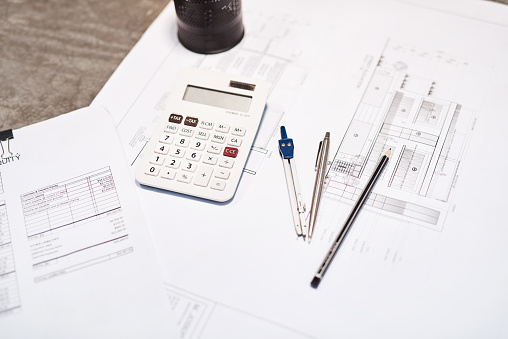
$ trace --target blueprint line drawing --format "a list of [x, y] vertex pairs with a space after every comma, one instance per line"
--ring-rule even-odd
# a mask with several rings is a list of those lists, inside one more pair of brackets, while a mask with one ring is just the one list
[[20, 301], [17, 273], [11, 239], [11, 235], [7, 213], [6, 205], [5, 201], [0, 201], [0, 316], [8, 314], [20, 309], [21, 309], [21, 299]]
[[118, 123], [117, 128], [124, 139], [129, 140], [127, 154], [130, 163], [133, 167], [149, 139], [160, 114], [168, 114], [167, 101], [170, 95], [171, 82], [176, 70], [186, 67], [193, 67], [261, 79], [270, 84], [270, 92], [261, 123], [254, 141], [251, 153], [244, 169], [245, 173], [255, 175], [264, 160], [269, 154], [269, 143], [273, 135], [277, 133], [280, 122], [301, 90], [315, 57], [323, 48], [324, 31], [331, 29], [320, 23], [308, 23], [304, 26], [287, 16], [280, 17], [276, 20], [269, 20], [269, 15], [262, 12], [251, 12], [249, 16], [249, 32], [238, 46], [226, 54], [201, 55], [199, 54], [187, 55], [184, 47], [179, 44], [172, 49], [159, 67], [157, 73], [143, 89], [140, 95]]
[[345, 135], [331, 163], [326, 184], [325, 197], [345, 201], [356, 201], [380, 158], [388, 148], [392, 149], [392, 159], [379, 184], [369, 198], [367, 204], [372, 210], [441, 232], [448, 211], [452, 209], [453, 203], [450, 199], [473, 128], [478, 108], [465, 107], [457, 94], [457, 80], [474, 67], [471, 63], [447, 56], [441, 53], [422, 50], [389, 40], [362, 97]]

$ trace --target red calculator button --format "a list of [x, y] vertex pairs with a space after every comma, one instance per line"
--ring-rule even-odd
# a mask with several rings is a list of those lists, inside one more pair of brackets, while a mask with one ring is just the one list
[[233, 157], [231, 158], [236, 158], [238, 154], [238, 149], [233, 147], [225, 147], [223, 154], [224, 156]]

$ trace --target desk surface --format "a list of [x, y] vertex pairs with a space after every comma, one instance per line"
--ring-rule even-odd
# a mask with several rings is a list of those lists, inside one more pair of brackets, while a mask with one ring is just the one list
[[[2, 47], [0, 51], [0, 130], [11, 128], [15, 129], [59, 115], [83, 107], [88, 106], [123, 59], [152, 22], [170, 0], [117, 0], [89, 2], [84, 0], [68, 1], [60, 0], [48, 2], [35, 0], [0, 3], [0, 43]], [[508, 4], [508, 0], [494, 0], [499, 3]]]

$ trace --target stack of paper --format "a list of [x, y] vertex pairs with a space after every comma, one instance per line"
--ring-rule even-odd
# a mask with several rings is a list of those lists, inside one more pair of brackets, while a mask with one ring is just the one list
[[[175, 323], [181, 338], [451, 338], [503, 337], [508, 335], [505, 257], [508, 213], [503, 196], [508, 189], [508, 162], [502, 150], [508, 146], [506, 109], [508, 84], [508, 8], [483, 1], [323, 1], [316, 5], [296, 2], [259, 0], [242, 2], [246, 36], [236, 48], [221, 54], [204, 56], [187, 51], [178, 43], [175, 12], [171, 3], [159, 16], [86, 111], [16, 131], [10, 147], [21, 155], [0, 167], [0, 210], [10, 232], [0, 250], [10, 268], [4, 278], [10, 282], [0, 303], [13, 309], [0, 314], [0, 323], [14, 338], [43, 331], [47, 336], [93, 336], [100, 332], [115, 337], [119, 328], [134, 337], [168, 336]], [[166, 103], [173, 80], [181, 68], [191, 66], [250, 76], [270, 82], [271, 90], [262, 122], [234, 199], [221, 204], [137, 185], [125, 171], [133, 170], [157, 120], [171, 109]], [[277, 147], [279, 125], [287, 126], [295, 143], [295, 155], [303, 196], [309, 206], [313, 186], [315, 157], [319, 142], [328, 130], [332, 138], [329, 176], [312, 242], [308, 245], [295, 237], [283, 170]], [[309, 284], [379, 157], [387, 146], [392, 148], [392, 159], [317, 290]], [[172, 325], [158, 287], [156, 268], [136, 198], [140, 204], [158, 256], [175, 321]], [[88, 198], [93, 208], [81, 212], [78, 202]], [[87, 182], [87, 198], [74, 189]], [[20, 327], [20, 322], [31, 323], [34, 327]], [[128, 163], [119, 155], [121, 147]]]
[[[138, 193], [155, 236], [169, 292], [178, 303], [177, 318], [186, 338], [245, 337], [390, 337], [499, 337], [507, 334], [505, 306], [508, 296], [503, 290], [508, 278], [501, 268], [508, 254], [500, 242], [507, 234], [502, 226], [508, 218], [502, 202], [508, 183], [503, 177], [508, 165], [500, 150], [508, 144], [503, 128], [505, 121], [507, 65], [508, 10], [499, 4], [471, 1], [354, 1], [325, 1], [316, 6], [297, 2], [244, 2], [245, 38], [239, 46], [224, 54], [204, 56], [186, 51], [177, 41], [172, 7], [160, 16], [92, 104], [104, 107], [113, 115], [132, 169], [153, 127], [153, 121], [164, 112], [167, 95], [176, 72], [186, 65], [258, 77], [271, 83], [272, 88], [263, 120], [237, 193], [231, 203], [220, 205], [139, 186]], [[319, 141], [327, 130], [332, 134], [332, 168], [313, 240], [309, 246], [295, 239], [282, 166], [277, 147], [279, 125], [289, 128], [295, 143], [295, 156], [304, 198], [309, 206], [313, 186], [315, 157]], [[357, 197], [377, 158], [386, 147], [392, 147], [393, 158], [318, 289], [311, 289], [310, 282]], [[148, 57], [152, 67], [133, 67]]]

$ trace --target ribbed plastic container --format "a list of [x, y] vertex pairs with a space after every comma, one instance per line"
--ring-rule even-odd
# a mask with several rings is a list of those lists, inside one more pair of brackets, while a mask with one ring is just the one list
[[242, 39], [244, 35], [244, 27], [242, 21], [241, 0], [174, 0], [176, 13], [178, 20], [178, 37], [183, 46], [194, 52], [204, 54], [211, 54], [225, 51], [237, 45]]

